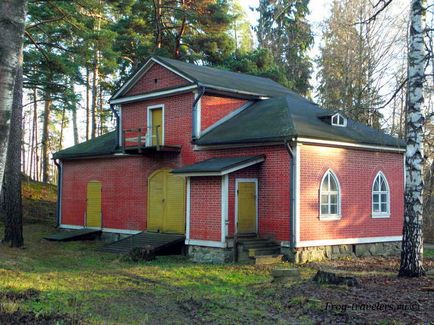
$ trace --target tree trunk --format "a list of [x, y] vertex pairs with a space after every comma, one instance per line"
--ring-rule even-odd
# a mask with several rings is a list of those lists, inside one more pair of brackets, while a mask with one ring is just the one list
[[26, 0], [2, 0], [0, 3], [0, 184], [3, 184], [3, 180], [5, 168], [11, 119], [11, 114], [13, 102], [14, 87], [16, 78], [17, 69], [19, 62], [19, 55], [23, 40], [24, 25], [26, 6]]
[[90, 120], [89, 116], [90, 114], [90, 74], [89, 69], [86, 65], [86, 141], [90, 140], [89, 139], [89, 134], [90, 124], [89, 126]]
[[21, 194], [21, 159], [22, 125], [22, 86], [23, 82], [22, 67], [22, 51], [20, 57], [19, 69], [17, 71], [14, 93], [13, 106], [11, 117], [11, 128], [9, 136], [9, 143], [7, 155], [7, 160], [4, 181], [4, 193], [5, 223], [4, 242], [8, 243], [12, 247], [21, 247], [23, 243], [22, 205]]
[[98, 57], [96, 53], [95, 55], [95, 60], [93, 68], [92, 92], [92, 96], [91, 117], [91, 137], [93, 140], [96, 136], [96, 127], [97, 129], [96, 118], [97, 103], [98, 93]]
[[72, 111], [72, 117], [73, 127], [74, 145], [77, 145], [79, 142], [78, 132], [77, 117], [77, 107], [75, 106]]
[[42, 134], [42, 171], [42, 183], [48, 183], [49, 179], [49, 161], [48, 146], [49, 134], [49, 130], [48, 126], [49, 126], [50, 115], [52, 100], [49, 93], [46, 94], [44, 109], [43, 129]]
[[406, 176], [405, 199], [403, 238], [399, 276], [414, 277], [418, 277], [425, 274], [423, 267], [423, 238], [422, 234], [423, 216], [423, 165], [424, 161], [423, 142], [423, 135], [424, 117], [422, 111], [423, 99], [423, 89], [425, 57], [423, 33], [424, 29], [424, 6], [425, 2], [422, 0], [413, 0], [411, 4], [410, 15], [411, 26], [410, 27], [410, 43], [408, 55], [408, 91], [409, 95], [407, 100], [406, 141]]

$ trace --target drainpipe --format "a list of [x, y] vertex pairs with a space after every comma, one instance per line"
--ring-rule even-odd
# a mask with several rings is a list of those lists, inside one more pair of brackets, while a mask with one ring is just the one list
[[63, 174], [62, 163], [56, 159], [53, 159], [54, 163], [57, 167], [58, 168], [57, 187], [57, 196], [56, 215], [56, 228], [60, 227], [61, 221], [61, 206], [62, 184]]
[[205, 90], [205, 87], [204, 87], [199, 84], [198, 85], [198, 93], [193, 103], [192, 108], [192, 137], [193, 143], [197, 138], [196, 130], [197, 128], [197, 124], [196, 126], [197, 121], [196, 116], [197, 118], [197, 108], [199, 101], [204, 94]]
[[110, 109], [113, 113], [115, 115], [116, 121], [116, 148], [118, 148], [120, 144], [119, 145], [120, 133], [120, 119], [119, 114], [116, 109], [115, 109], [113, 104], [110, 104]]
[[288, 152], [291, 157], [290, 172], [290, 176], [291, 180], [290, 185], [290, 200], [291, 204], [290, 217], [291, 226], [290, 243], [290, 248], [295, 249], [296, 237], [296, 191], [296, 151], [295, 153], [296, 143], [295, 146], [293, 138], [289, 143], [286, 139], [285, 142], [285, 146]]

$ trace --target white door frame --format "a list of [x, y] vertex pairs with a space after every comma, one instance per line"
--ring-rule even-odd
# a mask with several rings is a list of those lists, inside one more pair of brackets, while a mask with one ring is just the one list
[[151, 129], [151, 136], [146, 136], [146, 145], [148, 146], [152, 146], [152, 126], [153, 128], [152, 121], [152, 115], [151, 111], [155, 109], [161, 109], [162, 111], [162, 127], [161, 125], [162, 131], [162, 139], [159, 139], [161, 143], [160, 142], [160, 146], [164, 146], [165, 130], [165, 105], [163, 104], [159, 104], [157, 105], [148, 106], [147, 109], [147, 126], [146, 135]]
[[235, 233], [238, 233], [238, 193], [239, 183], [248, 182], [253, 182], [255, 183], [255, 187], [256, 195], [255, 193], [256, 199], [256, 227], [255, 231], [257, 235], [258, 233], [258, 217], [259, 213], [258, 208], [258, 179], [256, 178], [236, 178], [235, 181], [235, 229]]

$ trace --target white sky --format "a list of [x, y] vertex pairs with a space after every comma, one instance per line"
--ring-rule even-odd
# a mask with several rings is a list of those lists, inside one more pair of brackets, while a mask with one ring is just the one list
[[[310, 52], [310, 55], [313, 59], [317, 57], [319, 53], [319, 46], [321, 39], [321, 30], [320, 25], [329, 14], [332, 0], [311, 0], [309, 6], [310, 12], [311, 12], [308, 18], [311, 24], [315, 39], [314, 45]], [[250, 8], [257, 8], [259, 4], [259, 0], [239, 0], [240, 4], [244, 7], [253, 28], [256, 24], [259, 17], [258, 13]], [[78, 118], [78, 123], [80, 142], [84, 141], [85, 131], [85, 114], [84, 109], [79, 109], [77, 114]], [[72, 119], [65, 131], [65, 136], [63, 146], [65, 148], [73, 145], [73, 138]], [[316, 68], [314, 65], [314, 70], [311, 79], [311, 84], [315, 90], [316, 86]]]

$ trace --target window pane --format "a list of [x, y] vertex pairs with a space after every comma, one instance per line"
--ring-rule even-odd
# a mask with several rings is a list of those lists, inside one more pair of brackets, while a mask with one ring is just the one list
[[381, 212], [388, 212], [387, 209], [387, 203], [382, 203], [381, 206]]
[[330, 214], [337, 214], [337, 205], [332, 205], [334, 204], [330, 205]]
[[334, 124], [338, 124], [338, 116], [336, 115], [332, 117], [332, 123]]
[[373, 194], [373, 201], [374, 205], [375, 203], [379, 203], [379, 194]]
[[377, 177], [374, 183], [374, 187], [373, 190], [375, 191], [379, 191], [379, 178]]
[[337, 204], [337, 197], [339, 197], [335, 194], [331, 195], [330, 196], [330, 203], [335, 204]]
[[387, 189], [385, 181], [383, 177], [381, 177], [381, 191], [387, 191]]
[[328, 214], [328, 205], [321, 205], [321, 214]]
[[326, 204], [330, 203], [328, 201], [328, 195], [321, 195], [321, 204]]
[[374, 203], [373, 206], [373, 212], [380, 212], [380, 208], [378, 203]]
[[323, 181], [321, 190], [324, 192], [327, 192], [328, 190], [328, 181], [329, 175], [327, 174]]
[[381, 194], [381, 202], [383, 203], [387, 203], [387, 194]]
[[337, 191], [337, 185], [336, 181], [334, 177], [330, 176], [330, 190], [333, 191]]

